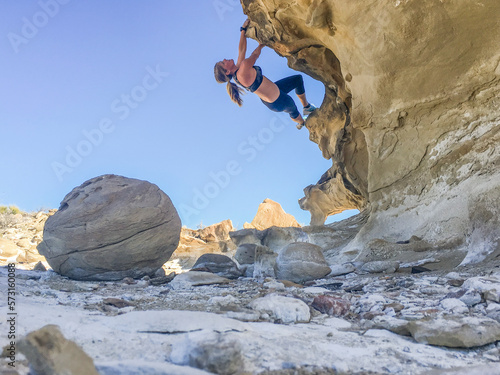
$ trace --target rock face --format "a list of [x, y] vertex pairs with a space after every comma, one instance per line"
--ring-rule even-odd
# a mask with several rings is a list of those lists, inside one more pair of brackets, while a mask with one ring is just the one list
[[57, 213], [50, 217], [45, 224], [43, 242], [37, 247], [41, 254], [45, 256], [54, 271], [71, 278], [82, 280], [115, 280], [127, 277], [139, 278], [145, 275], [152, 275], [168, 260], [178, 244], [181, 225], [179, 217], [168, 196], [155, 185], [148, 182], [112, 175], [106, 175], [89, 180], [65, 196]]
[[259, 205], [257, 213], [251, 223], [245, 223], [243, 227], [248, 229], [253, 228], [260, 230], [264, 230], [271, 227], [275, 226], [280, 227], [301, 227], [296, 220], [291, 214], [287, 214], [283, 209], [280, 204], [270, 199], [266, 199]]
[[500, 197], [500, 125], [500, 68], [499, 61], [500, 29], [497, 24], [500, 4], [497, 0], [487, 0], [480, 3], [430, 0], [344, 2], [337, 0], [290, 1], [282, 0], [242, 1], [242, 7], [251, 22], [248, 34], [288, 58], [289, 66], [325, 83], [325, 95], [321, 108], [307, 119], [311, 140], [318, 144], [324, 158], [332, 160], [332, 166], [315, 185], [308, 186], [299, 205], [312, 213], [311, 225], [323, 224], [327, 216], [352, 208], [368, 209], [369, 220], [351, 245], [352, 250], [362, 251], [364, 244], [375, 238], [396, 242], [417, 236], [430, 243], [446, 241], [468, 252], [465, 262], [473, 263], [500, 253], [499, 205]]

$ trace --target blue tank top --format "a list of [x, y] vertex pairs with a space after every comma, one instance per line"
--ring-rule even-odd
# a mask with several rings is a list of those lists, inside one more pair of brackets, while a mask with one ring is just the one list
[[253, 92], [257, 90], [260, 86], [263, 80], [262, 69], [258, 66], [253, 66], [257, 73], [256, 77], [252, 85], [248, 87], [245, 86], [240, 83], [237, 79], [236, 74], [238, 70], [234, 73], [233, 77], [236, 82], [237, 83], [251, 92]]

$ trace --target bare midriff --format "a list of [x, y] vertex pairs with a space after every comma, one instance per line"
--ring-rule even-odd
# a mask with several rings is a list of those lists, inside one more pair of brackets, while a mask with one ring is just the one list
[[272, 103], [277, 100], [280, 94], [280, 91], [278, 87], [274, 82], [270, 81], [267, 77], [263, 76], [263, 79], [261, 84], [258, 89], [253, 93], [257, 94], [263, 101], [270, 103]]

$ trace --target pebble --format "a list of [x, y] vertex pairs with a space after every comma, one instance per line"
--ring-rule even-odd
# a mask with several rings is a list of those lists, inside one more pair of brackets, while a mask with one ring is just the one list
[[332, 316], [340, 317], [345, 315], [349, 313], [351, 305], [349, 301], [338, 297], [324, 295], [320, 295], [315, 297], [311, 305], [314, 308], [322, 313]]
[[454, 314], [463, 314], [468, 313], [469, 310], [466, 304], [460, 300], [455, 298], [449, 298], [442, 300], [440, 304], [443, 309], [448, 312]]
[[268, 314], [271, 318], [284, 324], [297, 323], [304, 323], [309, 322], [311, 318], [310, 313], [309, 306], [301, 300], [283, 296], [270, 294], [266, 296], [255, 299], [249, 305], [253, 310]]
[[368, 262], [364, 264], [361, 267], [361, 271], [372, 273], [392, 273], [396, 272], [399, 268], [400, 263], [396, 261], [371, 261], [373, 262]]

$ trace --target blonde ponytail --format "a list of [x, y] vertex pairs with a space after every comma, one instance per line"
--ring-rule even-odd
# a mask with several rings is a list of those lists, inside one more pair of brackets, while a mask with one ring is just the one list
[[244, 90], [234, 83], [229, 81], [227, 85], [227, 91], [229, 95], [231, 98], [231, 100], [240, 106], [242, 106], [243, 102], [241, 95], [244, 91], [242, 91]]
[[218, 62], [214, 68], [214, 72], [215, 78], [218, 83], [223, 83], [227, 82], [227, 91], [232, 101], [242, 107], [243, 101], [241, 96], [245, 91], [240, 87], [231, 81], [232, 75], [227, 75], [225, 69]]

